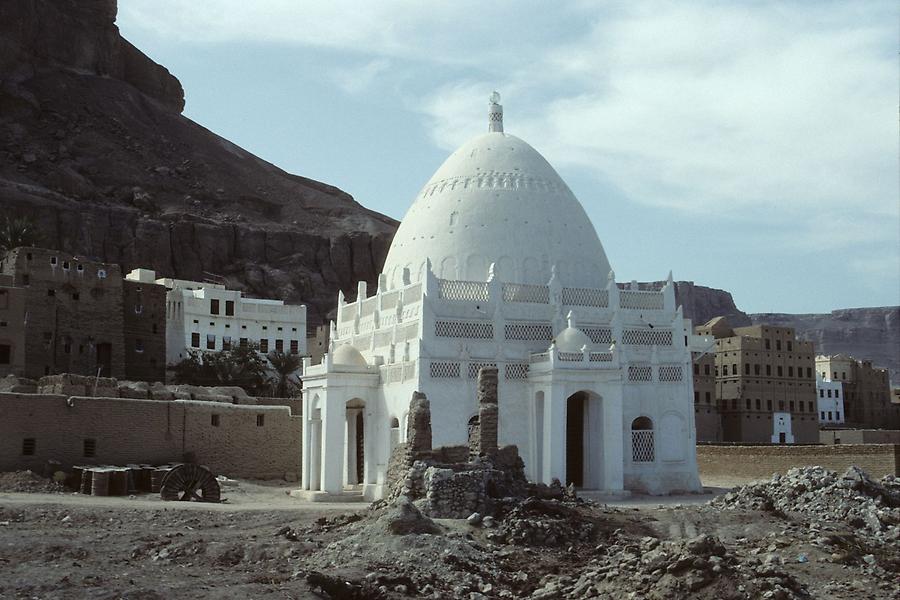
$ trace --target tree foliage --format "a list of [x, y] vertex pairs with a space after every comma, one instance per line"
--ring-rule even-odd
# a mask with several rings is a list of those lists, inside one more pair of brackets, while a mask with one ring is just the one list
[[259, 395], [266, 392], [269, 383], [266, 360], [259, 354], [257, 344], [236, 345], [229, 350], [210, 352], [191, 350], [187, 358], [173, 366], [175, 383], [207, 386], [239, 386], [246, 390], [248, 394]]
[[4, 216], [0, 222], [0, 255], [4, 255], [11, 250], [17, 247], [31, 247], [39, 245], [41, 238], [36, 226], [32, 220], [26, 217], [16, 217]]
[[266, 355], [274, 375], [270, 380], [272, 384], [274, 396], [282, 398], [287, 397], [294, 396], [301, 387], [301, 383], [297, 374], [302, 363], [302, 359], [299, 355], [286, 353], [279, 351], [273, 351]]

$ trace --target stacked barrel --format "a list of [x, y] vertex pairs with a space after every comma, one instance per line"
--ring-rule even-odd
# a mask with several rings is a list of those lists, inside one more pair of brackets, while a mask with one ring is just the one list
[[80, 465], [74, 466], [71, 478], [72, 487], [82, 494], [98, 496], [123, 496], [138, 493], [159, 493], [162, 481], [165, 475], [178, 464], [169, 464], [157, 466], [142, 464], [131, 464], [124, 467], [120, 466], [96, 466]]

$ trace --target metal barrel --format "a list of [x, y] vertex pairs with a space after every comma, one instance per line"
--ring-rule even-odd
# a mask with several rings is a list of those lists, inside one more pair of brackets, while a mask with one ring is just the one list
[[128, 494], [128, 476], [129, 470], [125, 468], [114, 468], [109, 471], [109, 495], [114, 496], [123, 496]]
[[98, 496], [108, 496], [110, 492], [110, 478], [111, 470], [105, 469], [97, 469], [92, 471], [91, 495]]
[[89, 467], [83, 467], [80, 483], [80, 494], [90, 495], [92, 492], [92, 488], [93, 470]]
[[71, 488], [79, 492], [81, 488], [82, 473], [86, 467], [79, 465], [74, 465], [69, 479], [67, 480], [66, 485]]
[[159, 493], [162, 481], [166, 474], [171, 470], [171, 466], [165, 465], [156, 468], [153, 472], [151, 478], [151, 493]]
[[154, 466], [145, 464], [141, 466], [141, 472], [140, 483], [138, 487], [139, 491], [148, 493], [152, 491], [152, 475], [155, 470]]

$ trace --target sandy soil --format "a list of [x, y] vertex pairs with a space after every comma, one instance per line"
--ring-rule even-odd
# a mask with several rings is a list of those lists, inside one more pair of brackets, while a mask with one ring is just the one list
[[[829, 553], [811, 543], [805, 521], [750, 511], [719, 511], [703, 504], [713, 493], [681, 498], [633, 498], [611, 506], [584, 506], [578, 509], [595, 528], [589, 541], [552, 548], [523, 547], [494, 541], [490, 530], [468, 526], [464, 520], [438, 520], [439, 535], [391, 535], [382, 527], [384, 509], [374, 513], [364, 504], [335, 505], [304, 502], [287, 495], [294, 484], [233, 482], [223, 487], [224, 504], [173, 503], [146, 495], [129, 498], [100, 498], [70, 493], [0, 493], [0, 598], [115, 598], [151, 600], [167, 598], [389, 598], [422, 597], [442, 598], [561, 597], [543, 594], [548, 581], [579, 575], [614, 546], [628, 548], [656, 538], [662, 544], [687, 540], [701, 534], [714, 534], [738, 560], [777, 555], [780, 567], [794, 577], [806, 595], [765, 597], [860, 598], [900, 598], [898, 588], [853, 566], [829, 563]], [[671, 577], [674, 587], [637, 587], [624, 568], [604, 581], [610, 598], [757, 598], [763, 594], [741, 570], [716, 579], [701, 592], [688, 593]], [[352, 589], [325, 594], [308, 580], [313, 571], [354, 583]], [[835, 523], [826, 527], [844, 535], [851, 528]]]

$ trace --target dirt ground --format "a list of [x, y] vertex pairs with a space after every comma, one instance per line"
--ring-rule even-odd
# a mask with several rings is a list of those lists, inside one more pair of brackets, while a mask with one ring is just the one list
[[[223, 485], [224, 504], [164, 502], [151, 495], [100, 498], [65, 492], [0, 492], [0, 598], [121, 598], [125, 599], [204, 598], [521, 598], [805, 598], [899, 598], [900, 547], [882, 551], [874, 568], [857, 560], [834, 561], [834, 552], [813, 541], [816, 535], [853, 536], [853, 527], [843, 523], [811, 523], [809, 518], [742, 510], [721, 510], [705, 504], [714, 494], [681, 498], [635, 498], [612, 505], [581, 504], [570, 511], [590, 534], [554, 547], [519, 545], [498, 540], [498, 529], [471, 526], [464, 520], [436, 520], [437, 534], [394, 535], [382, 525], [392, 509], [371, 510], [366, 504], [309, 504], [287, 495], [293, 485], [234, 480]], [[715, 536], [723, 548], [693, 560], [712, 560], [719, 570], [697, 583], [670, 566], [650, 573], [630, 568], [667, 548], [683, 551], [683, 544], [704, 534]], [[578, 588], [576, 579], [597, 571], [591, 587]]]

